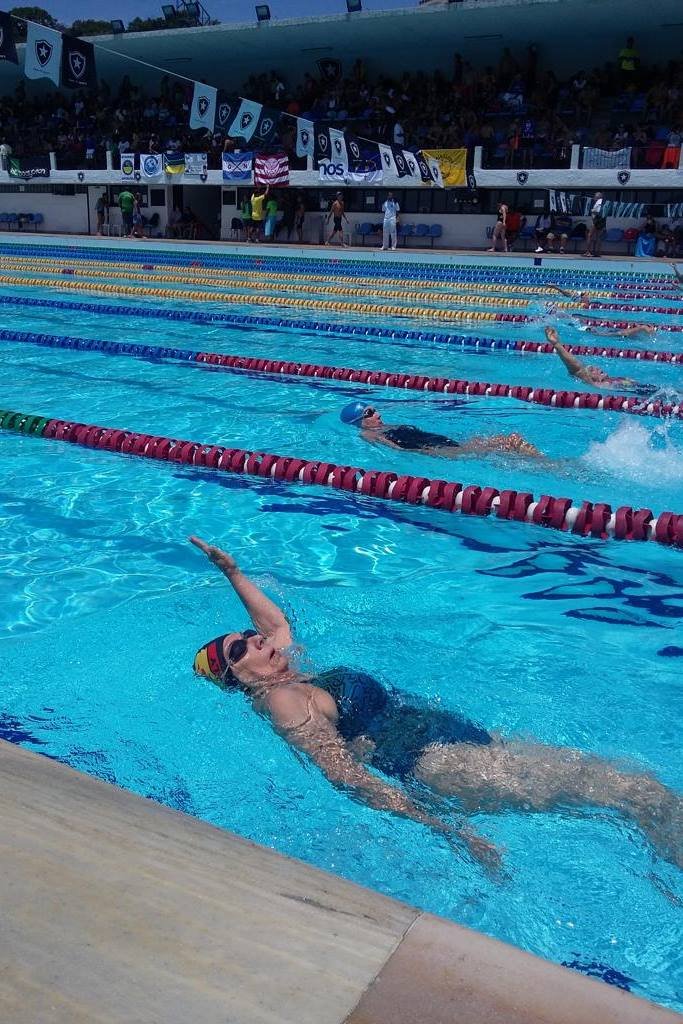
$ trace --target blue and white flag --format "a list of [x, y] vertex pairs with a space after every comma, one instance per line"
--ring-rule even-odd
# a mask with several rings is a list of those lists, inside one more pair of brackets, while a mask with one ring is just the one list
[[62, 34], [57, 31], [29, 22], [27, 28], [27, 39], [25, 51], [24, 70], [26, 77], [30, 79], [48, 78], [59, 88], [60, 82], [60, 75], [62, 51]]
[[262, 110], [262, 104], [245, 99], [241, 99], [239, 108], [229, 131], [230, 136], [237, 138], [241, 138], [248, 142], [252, 137], [260, 118]]
[[254, 152], [231, 153], [223, 153], [222, 158], [222, 164], [223, 180], [232, 182], [251, 181]]
[[343, 167], [345, 174], [348, 170], [348, 153], [344, 131], [334, 128], [329, 128], [330, 148], [330, 152], [329, 159], [334, 163]]
[[382, 168], [384, 174], [396, 177], [398, 174], [393, 152], [390, 146], [383, 144], [378, 144]]
[[314, 126], [313, 122], [303, 118], [297, 118], [296, 156], [300, 158], [313, 155], [315, 141]]
[[120, 160], [121, 180], [125, 182], [133, 181], [135, 177], [135, 157], [133, 153], [121, 153]]
[[432, 181], [435, 186], [440, 188], [444, 188], [443, 177], [439, 161], [434, 157], [423, 154], [429, 168]]
[[195, 81], [189, 125], [191, 129], [205, 129], [213, 132], [216, 112], [217, 89]]
[[421, 179], [421, 173], [416, 155], [416, 154], [409, 150], [403, 149], [402, 151], [409, 177], [413, 178], [416, 182]]
[[609, 151], [590, 147], [584, 147], [582, 151], [582, 157], [581, 166], [585, 169], [630, 169], [631, 148], [627, 147], [616, 150]]
[[140, 154], [140, 168], [143, 179], [154, 179], [160, 177], [163, 172], [163, 160], [161, 154]]
[[199, 176], [207, 173], [207, 153], [185, 153], [185, 167], [184, 174], [192, 176]]
[[369, 186], [378, 186], [382, 184], [383, 180], [383, 173], [381, 169], [369, 169], [364, 171], [356, 170], [350, 170], [346, 176], [347, 183], [362, 184]]

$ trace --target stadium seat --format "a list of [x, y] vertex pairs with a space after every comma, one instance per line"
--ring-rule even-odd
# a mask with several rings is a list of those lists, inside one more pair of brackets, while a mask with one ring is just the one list
[[442, 237], [443, 231], [441, 224], [432, 224], [429, 229], [429, 235], [431, 242], [432, 249], [434, 246], [435, 239]]
[[355, 233], [361, 237], [361, 244], [365, 246], [365, 241], [370, 235], [374, 234], [374, 225], [367, 222], [364, 222], [356, 226]]
[[415, 226], [415, 237], [422, 238], [428, 237], [430, 229], [429, 225], [422, 223], [420, 223]]
[[8, 213], [8, 230], [17, 230], [19, 226], [19, 218], [17, 213]]
[[639, 229], [635, 228], [630, 228], [624, 231], [623, 239], [627, 244], [627, 254], [633, 255], [635, 248], [635, 244], [639, 235]]
[[524, 251], [527, 251], [527, 242], [534, 239], [535, 235], [535, 228], [531, 225], [528, 224], [523, 227], [518, 236], [518, 240], [524, 242]]
[[603, 239], [603, 244], [621, 244], [624, 240], [624, 230], [617, 228], [612, 228], [607, 231]]
[[397, 240], [403, 239], [404, 245], [407, 245], [407, 239], [414, 234], [415, 226], [412, 224], [400, 224], [397, 229]]
[[34, 230], [37, 232], [39, 225], [44, 222], [44, 217], [42, 213], [34, 213], [30, 214], [30, 218], [29, 223], [33, 225]]
[[8, 228], [9, 216], [7, 213], [0, 213], [0, 228], [5, 225], [5, 228]]

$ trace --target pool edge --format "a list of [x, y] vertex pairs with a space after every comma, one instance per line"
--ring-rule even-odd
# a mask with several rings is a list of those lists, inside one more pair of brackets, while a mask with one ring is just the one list
[[0, 800], [5, 824], [0, 881], [8, 953], [0, 982], [0, 1004], [5, 1022], [50, 1020], [50, 1024], [110, 1024], [115, 1021], [215, 1024], [230, 1017], [244, 1024], [295, 1022], [299, 1024], [408, 1024], [441, 1024], [457, 1015], [458, 1023], [553, 1024], [601, 1020], [601, 1024], [664, 1024], [682, 1019], [672, 1012], [287, 857], [22, 748], [0, 741]]

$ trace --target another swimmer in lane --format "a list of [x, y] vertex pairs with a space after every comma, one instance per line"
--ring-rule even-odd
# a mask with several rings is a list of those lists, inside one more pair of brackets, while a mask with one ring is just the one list
[[[250, 700], [254, 710], [266, 716], [287, 742], [309, 755], [333, 785], [345, 788], [351, 796], [368, 805], [419, 822], [458, 846], [463, 841], [472, 855], [493, 869], [499, 865], [499, 854], [491, 844], [468, 829], [453, 827], [408, 795], [402, 787], [417, 782], [431, 791], [432, 798], [456, 799], [464, 812], [543, 811], [596, 808], [613, 810], [637, 824], [665, 857], [683, 866], [683, 800], [651, 775], [625, 772], [609, 762], [577, 750], [530, 742], [503, 740], [456, 713], [432, 708], [387, 688], [365, 672], [340, 667], [315, 675], [300, 672], [291, 664], [285, 649], [293, 642], [286, 615], [243, 574], [230, 554], [195, 537], [189, 538], [227, 578], [251, 619], [254, 629], [228, 632], [202, 647], [195, 656], [194, 669], [227, 691], [241, 690]], [[397, 782], [390, 784], [372, 773], [366, 764]], [[444, 804], [444, 812], [452, 811], [452, 805]]]
[[[577, 324], [579, 330], [585, 331], [600, 336], [630, 338], [650, 338], [657, 333], [657, 328], [654, 324], [643, 323], [635, 324], [624, 327], [616, 325], [595, 325], [588, 323]], [[552, 284], [547, 286], [552, 288], [568, 298], [577, 300], [587, 304], [590, 300], [588, 292], [574, 292], [563, 288], [556, 284]], [[583, 319], [583, 313], [574, 315]], [[556, 305], [550, 308], [555, 311]]]
[[628, 377], [612, 377], [596, 366], [586, 365], [568, 351], [560, 341], [559, 334], [555, 328], [548, 326], [545, 330], [546, 337], [566, 367], [570, 375], [592, 386], [610, 390], [629, 391], [644, 395], [651, 394], [657, 390], [656, 385], [638, 382]]
[[426, 431], [409, 424], [386, 425], [375, 407], [357, 400], [347, 405], [340, 414], [342, 422], [360, 427], [364, 440], [394, 448], [450, 459], [471, 455], [482, 455], [494, 452], [502, 452], [537, 458], [544, 456], [537, 448], [517, 433], [480, 438], [476, 437], [460, 442], [446, 436]]

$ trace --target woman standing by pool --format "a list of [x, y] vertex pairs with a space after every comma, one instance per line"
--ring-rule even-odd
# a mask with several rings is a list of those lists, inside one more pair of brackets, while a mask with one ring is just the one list
[[[465, 828], [456, 828], [427, 811], [402, 788], [418, 782], [438, 797], [456, 799], [465, 813], [599, 808], [614, 810], [637, 823], [664, 856], [682, 865], [683, 801], [651, 775], [624, 773], [608, 762], [576, 750], [501, 739], [457, 713], [436, 709], [384, 687], [366, 672], [340, 667], [314, 675], [298, 670], [287, 653], [293, 639], [286, 615], [240, 570], [232, 555], [194, 536], [189, 539], [223, 573], [244, 606], [255, 628], [223, 634], [198, 650], [193, 669], [227, 690], [241, 690], [290, 745], [307, 753], [333, 785], [345, 788], [353, 797], [374, 808], [417, 821], [456, 844], [464, 843], [474, 857], [494, 868], [499, 864], [499, 852], [487, 841]], [[393, 781], [386, 782], [366, 768], [366, 763]], [[411, 641], [406, 639], [407, 657], [411, 652]]]
[[506, 227], [508, 211], [508, 207], [505, 203], [501, 203], [498, 208], [497, 220], [493, 230], [492, 239], [492, 247], [487, 251], [492, 252], [498, 251], [498, 243], [501, 242], [502, 246], [502, 251], [507, 252], [508, 248], [506, 233]]

